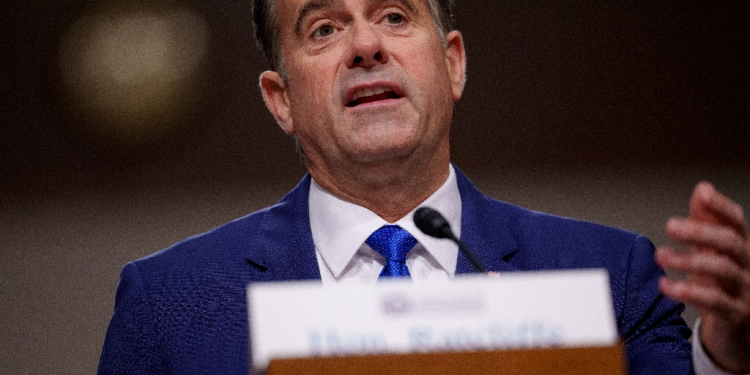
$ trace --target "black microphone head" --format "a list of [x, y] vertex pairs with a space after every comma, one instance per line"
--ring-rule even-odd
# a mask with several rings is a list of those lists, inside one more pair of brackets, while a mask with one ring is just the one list
[[449, 224], [439, 212], [429, 207], [421, 207], [415, 212], [413, 217], [415, 225], [424, 233], [433, 237], [440, 238], [452, 238], [453, 234]]

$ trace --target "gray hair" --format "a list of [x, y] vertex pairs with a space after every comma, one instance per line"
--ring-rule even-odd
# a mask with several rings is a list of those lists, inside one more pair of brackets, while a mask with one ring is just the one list
[[[255, 31], [256, 42], [263, 51], [271, 69], [278, 72], [286, 81], [286, 72], [283, 57], [281, 53], [281, 47], [280, 34], [278, 24], [278, 18], [276, 12], [276, 0], [253, 0], [253, 16]], [[430, 12], [436, 26], [441, 42], [444, 48], [447, 42], [445, 37], [454, 27], [454, 23], [452, 10], [454, 5], [454, 0], [428, 0], [428, 4]]]

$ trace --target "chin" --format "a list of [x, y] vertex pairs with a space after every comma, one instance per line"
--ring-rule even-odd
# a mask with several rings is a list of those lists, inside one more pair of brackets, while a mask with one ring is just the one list
[[409, 144], [390, 145], [387, 147], [382, 146], [373, 148], [372, 145], [367, 145], [368, 147], [359, 148], [358, 151], [351, 153], [353, 161], [354, 160], [361, 163], [379, 163], [389, 161], [394, 161], [403, 160], [413, 154], [417, 146], [409, 142]]

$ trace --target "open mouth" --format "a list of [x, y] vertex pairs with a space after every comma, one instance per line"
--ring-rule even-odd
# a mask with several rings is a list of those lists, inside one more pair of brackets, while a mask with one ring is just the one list
[[382, 87], [374, 87], [372, 88], [363, 88], [356, 91], [352, 97], [352, 100], [347, 103], [347, 107], [354, 107], [362, 104], [391, 99], [399, 99], [401, 96], [391, 89]]

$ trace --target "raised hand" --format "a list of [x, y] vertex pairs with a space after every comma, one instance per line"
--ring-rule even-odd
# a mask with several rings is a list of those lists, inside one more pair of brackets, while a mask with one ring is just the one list
[[750, 238], [742, 207], [717, 191], [710, 183], [701, 182], [696, 187], [690, 200], [690, 218], [673, 218], [668, 221], [666, 228], [669, 238], [676, 242], [690, 245], [689, 251], [679, 251], [665, 246], [657, 250], [656, 262], [664, 268], [682, 272], [687, 276], [684, 280], [665, 277], [660, 281], [660, 289], [664, 295], [696, 306], [701, 318], [700, 338], [704, 348], [715, 364], [727, 371], [742, 373], [750, 372]]

